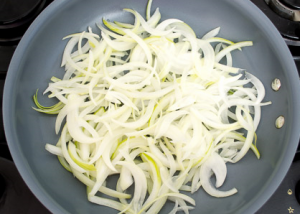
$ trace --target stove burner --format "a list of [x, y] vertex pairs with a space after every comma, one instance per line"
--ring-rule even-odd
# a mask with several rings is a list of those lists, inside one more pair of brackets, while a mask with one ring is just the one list
[[35, 7], [40, 3], [40, 0], [28, 0], [21, 2], [17, 0], [2, 0], [0, 4], [1, 13], [0, 14], [0, 20], [1, 24], [10, 23], [20, 19], [26, 16], [31, 12], [32, 12]]
[[300, 1], [298, 0], [281, 0], [281, 2], [289, 7], [296, 9], [300, 9]]
[[2, 158], [0, 158], [0, 181], [1, 187], [0, 192], [0, 213], [36, 213], [51, 214], [37, 199], [31, 192], [21, 177], [16, 167], [13, 162]]
[[[253, 3], [262, 10], [265, 14], [272, 22], [281, 34], [285, 40], [287, 44], [287, 45], [294, 46], [300, 46], [300, 11], [296, 9], [288, 7], [284, 4], [281, 2], [284, 0], [268, 0], [260, 1], [256, 0], [256, 1], [252, 0]], [[295, 20], [299, 20], [299, 21], [295, 21]]]
[[288, 7], [284, 4], [283, 4], [278, 0], [266, 0], [267, 3], [274, 12], [275, 12], [280, 16], [287, 19], [294, 21], [300, 21], [300, 11], [298, 10], [292, 9]]
[[1, 46], [0, 44], [0, 79], [4, 79], [5, 77], [5, 75], [9, 66], [9, 64], [15, 50], [16, 46]]
[[39, 14], [52, 0], [28, 0], [24, 1], [16, 0], [0, 0], [0, 78], [6, 74], [12, 56], [17, 45], [25, 32], [33, 21]]
[[42, 9], [45, 2], [44, 0], [28, 0], [24, 1], [14, 0], [2, 0], [0, 4], [0, 12], [1, 10], [0, 17], [0, 45], [9, 45], [13, 44], [16, 45], [19, 41], [29, 26], [39, 13]]

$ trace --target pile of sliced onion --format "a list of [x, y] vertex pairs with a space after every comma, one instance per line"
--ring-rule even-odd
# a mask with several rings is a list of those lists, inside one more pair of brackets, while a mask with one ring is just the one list
[[[98, 25], [102, 35], [95, 34], [89, 27], [88, 31], [67, 36], [69, 40], [64, 51], [61, 65], [66, 69], [62, 79], [54, 77], [44, 93], [49, 93], [49, 98], [56, 98], [60, 101], [55, 106], [47, 107], [40, 105], [35, 94], [34, 101], [37, 106], [36, 110], [48, 114], [57, 114], [55, 130], [60, 137], [56, 145], [46, 144], [46, 149], [51, 153], [58, 156], [60, 163], [88, 188], [87, 195], [89, 201], [115, 209], [122, 213], [158, 213], [167, 201], [175, 202], [170, 214], [181, 210], [187, 213], [196, 206], [194, 199], [184, 193], [195, 193], [201, 186], [210, 195], [216, 197], [226, 197], [237, 193], [236, 187], [222, 192], [219, 188], [225, 181], [227, 171], [226, 162], [236, 163], [246, 155], [250, 148], [259, 159], [260, 155], [256, 145], [256, 132], [261, 116], [261, 107], [271, 102], [262, 102], [265, 95], [264, 87], [259, 79], [242, 69], [234, 67], [231, 52], [252, 45], [251, 40], [236, 43], [217, 36], [221, 28], [214, 29], [198, 39], [193, 30], [181, 20], [175, 19], [160, 20], [162, 15], [157, 8], [151, 15], [151, 0], [147, 4], [146, 20], [136, 10], [124, 9], [136, 18], [133, 24], [103, 20], [105, 27]], [[107, 182], [112, 175], [119, 176], [114, 188], [108, 187]], [[214, 175], [217, 180], [214, 186], [209, 178]]]

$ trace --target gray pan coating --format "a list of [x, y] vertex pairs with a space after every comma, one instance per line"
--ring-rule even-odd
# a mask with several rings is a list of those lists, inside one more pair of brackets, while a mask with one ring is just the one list
[[[248, 0], [153, 0], [153, 9], [159, 6], [163, 19], [170, 18], [182, 19], [192, 27], [199, 37], [215, 27], [221, 26], [220, 36], [235, 41], [250, 40], [254, 42], [254, 46], [245, 48], [242, 52], [238, 51], [234, 52], [234, 65], [243, 68], [259, 77], [266, 87], [266, 96], [265, 101], [272, 101], [273, 105], [262, 108], [262, 120], [257, 132], [258, 138], [258, 147], [262, 155], [261, 159], [257, 160], [251, 151], [237, 165], [228, 164], [228, 176], [224, 185], [221, 189], [226, 190], [236, 187], [239, 191], [235, 196], [219, 199], [208, 196], [202, 189], [193, 195], [197, 204], [196, 208], [191, 213], [227, 214], [234, 213], [252, 214], [262, 206], [277, 188], [284, 177], [292, 161], [299, 140], [300, 118], [298, 110], [300, 105], [299, 96], [300, 89], [297, 71], [288, 49], [280, 35], [264, 14]], [[55, 0], [35, 21], [22, 39], [12, 59], [5, 85], [3, 104], [4, 125], [7, 139], [11, 153], [19, 171], [27, 184], [40, 201], [53, 213], [104, 213], [109, 214], [118, 212], [109, 208], [94, 205], [87, 200], [85, 187], [76, 180], [71, 174], [61, 167], [56, 157], [48, 153], [45, 149], [45, 143], [55, 144], [58, 138], [54, 132], [55, 117], [38, 113], [31, 109], [33, 105], [32, 96], [38, 87], [41, 93], [46, 88], [51, 76], [62, 77], [63, 70], [60, 66], [62, 54], [66, 41], [61, 41], [63, 37], [72, 33], [86, 30], [88, 25], [96, 29], [95, 22], [101, 22], [102, 17], [113, 20], [125, 21], [132, 20], [130, 14], [121, 11], [125, 7], [137, 9], [144, 16], [147, 0], [87, 0]], [[284, 115], [287, 121], [282, 129], [275, 129], [274, 122], [278, 115]], [[282, 81], [282, 87], [278, 93], [271, 90], [271, 81], [276, 77]], [[39, 94], [41, 103], [49, 105], [55, 102]], [[163, 209], [161, 213], [166, 213], [174, 206], [170, 204]]]

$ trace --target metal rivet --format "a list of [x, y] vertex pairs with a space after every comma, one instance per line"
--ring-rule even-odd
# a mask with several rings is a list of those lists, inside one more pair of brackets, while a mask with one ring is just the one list
[[276, 119], [275, 124], [276, 128], [278, 128], [279, 129], [283, 127], [285, 120], [286, 119], [282, 116], [280, 116]]
[[281, 81], [277, 78], [275, 78], [272, 82], [272, 88], [274, 91], [278, 91], [281, 87]]

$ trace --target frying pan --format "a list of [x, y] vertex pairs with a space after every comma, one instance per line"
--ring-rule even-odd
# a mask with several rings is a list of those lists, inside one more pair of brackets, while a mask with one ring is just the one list
[[[280, 184], [288, 170], [294, 156], [299, 139], [300, 119], [299, 109], [300, 105], [299, 92], [300, 92], [299, 79], [293, 59], [286, 45], [278, 32], [264, 14], [249, 1], [233, 0], [154, 0], [153, 9], [159, 7], [162, 14], [162, 19], [177, 18], [186, 22], [194, 29], [199, 36], [216, 27], [221, 26], [220, 36], [235, 41], [250, 40], [254, 42], [254, 46], [245, 48], [242, 52], [237, 51], [233, 53], [234, 60], [234, 66], [244, 68], [258, 77], [264, 83], [266, 90], [265, 101], [272, 101], [272, 105], [262, 108], [262, 119], [257, 131], [258, 140], [257, 144], [262, 156], [258, 161], [251, 151], [238, 164], [228, 164], [228, 176], [222, 189], [226, 190], [235, 187], [239, 190], [238, 194], [225, 198], [214, 198], [209, 196], [201, 189], [192, 196], [198, 205], [191, 213], [227, 214], [236, 213], [253, 214], [264, 204]], [[63, 70], [60, 66], [62, 54], [66, 41], [62, 41], [63, 37], [72, 33], [86, 30], [88, 25], [96, 30], [95, 23], [101, 22], [102, 17], [112, 20], [125, 21], [132, 21], [132, 17], [121, 10], [125, 8], [132, 8], [145, 15], [146, 0], [87, 0], [55, 0], [34, 22], [27, 31], [16, 50], [10, 65], [5, 84], [3, 103], [3, 112], [5, 131], [9, 147], [16, 165], [26, 183], [39, 200], [53, 213], [118, 213], [114, 210], [90, 203], [87, 199], [85, 187], [60, 165], [56, 157], [48, 153], [45, 149], [45, 143], [56, 143], [58, 138], [55, 134], [54, 127], [55, 117], [38, 113], [32, 110], [33, 102], [31, 98], [38, 87], [42, 92], [46, 87], [51, 76], [63, 77]], [[277, 93], [271, 89], [271, 83], [275, 77], [281, 80], [282, 86]], [[277, 129], [274, 125], [276, 118], [281, 115], [285, 117], [285, 124], [281, 129]], [[53, 100], [40, 96], [40, 102], [46, 105], [52, 104]], [[172, 205], [168, 203], [160, 213], [167, 213]]]

